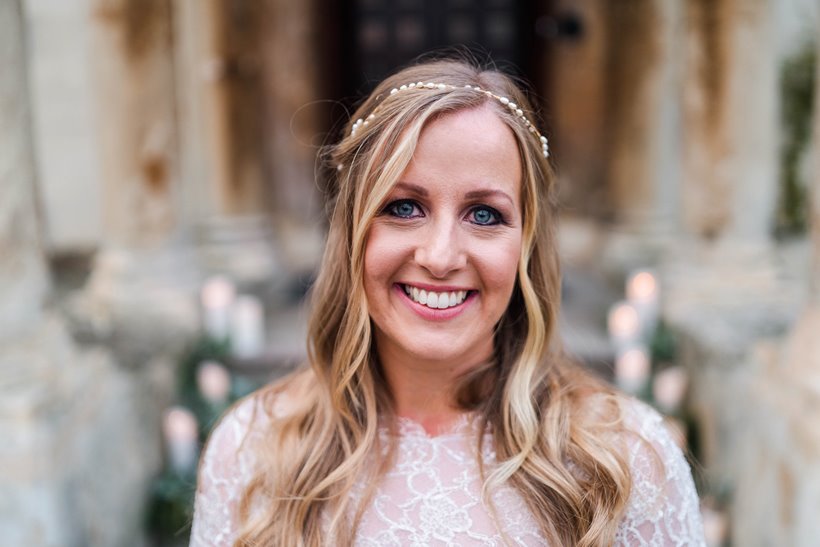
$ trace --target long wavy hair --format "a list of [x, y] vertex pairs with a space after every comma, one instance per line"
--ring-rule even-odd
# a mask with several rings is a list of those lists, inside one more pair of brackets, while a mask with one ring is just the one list
[[[394, 446], [385, 446], [378, 427], [392, 416], [392, 401], [374, 349], [372, 327], [363, 286], [364, 251], [370, 225], [396, 182], [409, 165], [422, 130], [434, 119], [463, 109], [492, 108], [514, 134], [521, 160], [522, 244], [515, 287], [507, 309], [495, 330], [493, 359], [464, 375], [455, 395], [458, 406], [476, 413], [484, 430], [491, 430], [497, 461], [490, 465], [479, 462], [484, 480], [484, 499], [494, 516], [490, 494], [503, 483], [512, 485], [523, 497], [550, 545], [594, 546], [611, 544], [629, 495], [631, 481], [628, 466], [613, 433], [622, 428], [616, 395], [564, 357], [557, 335], [561, 285], [555, 228], [555, 177], [537, 139], [517, 115], [498, 100], [464, 86], [477, 86], [515, 102], [534, 123], [533, 107], [515, 82], [503, 73], [458, 60], [436, 60], [409, 67], [381, 82], [355, 112], [342, 140], [325, 151], [333, 170], [329, 235], [318, 278], [313, 288], [307, 366], [288, 378], [257, 393], [272, 421], [263, 445], [253, 449], [259, 454], [259, 468], [238, 507], [243, 526], [237, 545], [350, 545], [379, 477], [391, 464]], [[431, 82], [455, 86], [391, 94], [390, 90], [412, 82]], [[350, 496], [356, 484], [370, 485], [363, 495]], [[288, 404], [285, 412], [275, 410], [284, 398]], [[368, 120], [352, 133], [354, 120]]]

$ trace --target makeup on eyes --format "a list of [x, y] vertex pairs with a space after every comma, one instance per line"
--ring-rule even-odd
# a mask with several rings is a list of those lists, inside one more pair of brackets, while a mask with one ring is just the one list
[[405, 198], [400, 198], [388, 202], [382, 210], [383, 214], [388, 214], [394, 217], [407, 219], [416, 218], [424, 215], [421, 207], [416, 200]]
[[[486, 227], [501, 225], [508, 225], [507, 218], [503, 211], [488, 204], [479, 202], [474, 204], [467, 205], [466, 208], [465, 218], [477, 226]], [[423, 206], [416, 199], [406, 198], [399, 198], [389, 201], [382, 209], [382, 213], [398, 219], [412, 220], [426, 216]]]

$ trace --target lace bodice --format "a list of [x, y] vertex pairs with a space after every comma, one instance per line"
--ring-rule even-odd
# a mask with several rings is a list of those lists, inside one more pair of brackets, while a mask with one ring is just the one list
[[[397, 460], [379, 485], [373, 500], [365, 512], [355, 540], [356, 546], [498, 546], [510, 544], [518, 546], [546, 545], [536, 523], [523, 500], [512, 487], [501, 488], [491, 496], [497, 513], [499, 525], [481, 499], [481, 481], [475, 455], [475, 425], [466, 417], [444, 434], [430, 438], [419, 424], [406, 419], [399, 419]], [[632, 402], [627, 405], [626, 424], [651, 443], [663, 463], [661, 470], [652, 449], [636, 440], [628, 443], [633, 485], [626, 514], [618, 529], [616, 543], [620, 547], [705, 546], [696, 495], [690, 470], [680, 450], [662, 424], [659, 414], [642, 403]], [[259, 409], [254, 413], [255, 400], [249, 399], [235, 408], [214, 431], [201, 464], [191, 539], [191, 547], [232, 545], [238, 531], [235, 510], [239, 499], [254, 470], [251, 451], [240, 449], [265, 429], [266, 414]], [[489, 467], [496, 460], [490, 442], [485, 442], [483, 458]]]

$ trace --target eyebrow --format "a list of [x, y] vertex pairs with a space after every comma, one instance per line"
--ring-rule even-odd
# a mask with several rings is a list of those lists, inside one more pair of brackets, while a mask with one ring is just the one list
[[423, 197], [427, 197], [429, 194], [427, 190], [421, 186], [412, 183], [404, 182], [400, 181], [395, 184], [395, 187], [417, 194]]
[[500, 190], [492, 189], [484, 189], [482, 190], [478, 190], [467, 192], [464, 196], [468, 199], [477, 199], [486, 198], [491, 196], [503, 198], [510, 202], [510, 204], [514, 204], [514, 202], [510, 196], [506, 193]]
[[[511, 203], [509, 204], [514, 204], [513, 199], [506, 193], [500, 190], [494, 189], [481, 189], [467, 192], [464, 197], [467, 199], [480, 199], [490, 197], [499, 197], [505, 199]], [[396, 187], [416, 194], [422, 197], [427, 197], [430, 193], [423, 187], [412, 183], [400, 181], [396, 183]]]

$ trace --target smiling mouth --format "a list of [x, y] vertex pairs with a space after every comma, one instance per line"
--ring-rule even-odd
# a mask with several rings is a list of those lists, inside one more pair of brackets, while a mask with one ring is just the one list
[[450, 291], [437, 292], [420, 289], [403, 283], [401, 286], [407, 296], [412, 300], [431, 309], [448, 309], [462, 304], [470, 293], [475, 292], [470, 290]]

